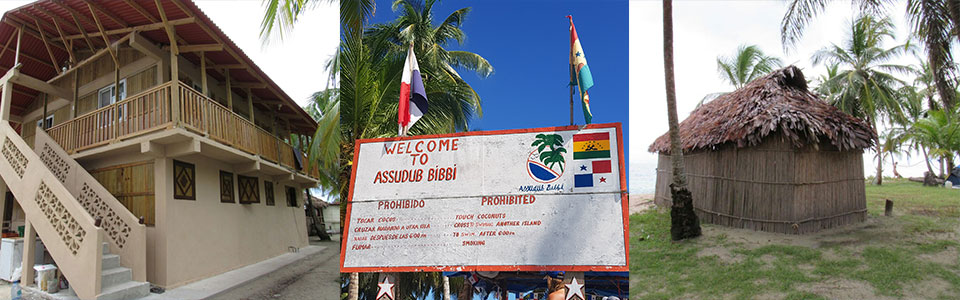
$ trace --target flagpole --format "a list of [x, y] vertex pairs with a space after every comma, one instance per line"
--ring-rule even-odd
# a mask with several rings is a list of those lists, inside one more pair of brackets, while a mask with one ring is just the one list
[[[570, 108], [570, 126], [574, 125], [574, 107], [573, 109], [574, 104], [573, 100], [574, 90], [572, 83], [573, 75], [574, 77], [574, 71], [573, 58], [571, 55], [570, 59], [568, 71], [570, 75], [570, 82], [568, 83], [570, 91], [570, 98], [569, 102]], [[569, 14], [567, 17], [570, 21], [572, 27], [572, 18]], [[571, 35], [571, 49], [573, 40]], [[571, 29], [571, 33], [572, 35], [572, 28]]]
[[[574, 107], [573, 109], [574, 104], [573, 97], [574, 93], [574, 89], [572, 84], [568, 84], [570, 89], [570, 98], [569, 102], [570, 108], [570, 125], [574, 125]], [[571, 70], [571, 79], [573, 75]]]

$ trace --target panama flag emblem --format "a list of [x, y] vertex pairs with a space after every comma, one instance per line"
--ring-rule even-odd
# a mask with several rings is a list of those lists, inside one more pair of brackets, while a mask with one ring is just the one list
[[403, 70], [398, 109], [399, 136], [406, 136], [409, 130], [427, 111], [428, 105], [424, 85], [419, 70], [418, 64], [411, 43]]
[[612, 169], [610, 150], [610, 140], [608, 132], [601, 132], [597, 133], [591, 133], [577, 134], [573, 135], [574, 147], [573, 154], [574, 158], [572, 168], [574, 168], [574, 187], [578, 188], [603, 186], [607, 184], [611, 181]]

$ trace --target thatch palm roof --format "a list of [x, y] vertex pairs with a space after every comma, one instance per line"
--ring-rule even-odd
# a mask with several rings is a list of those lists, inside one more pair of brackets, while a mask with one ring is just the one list
[[[779, 132], [798, 148], [808, 144], [818, 145], [824, 139], [842, 151], [870, 147], [876, 135], [874, 130], [865, 122], [847, 114], [822, 100], [808, 90], [805, 78], [798, 67], [790, 66], [772, 72], [749, 83], [736, 91], [723, 95], [695, 109], [688, 118], [679, 124], [679, 132], [684, 152], [705, 149], [712, 149], [727, 143], [733, 143], [738, 147], [757, 146], [766, 136]], [[669, 153], [670, 145], [669, 134], [663, 134], [648, 147], [650, 152]]]

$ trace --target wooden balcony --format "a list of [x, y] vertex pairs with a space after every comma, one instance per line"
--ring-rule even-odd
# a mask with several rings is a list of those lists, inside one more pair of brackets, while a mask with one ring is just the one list
[[[48, 129], [47, 133], [67, 151], [71, 154], [171, 128], [179, 127], [209, 138], [215, 141], [290, 169], [296, 170], [294, 147], [222, 105], [182, 83], [175, 85], [170, 81], [117, 102], [77, 117]], [[171, 101], [172, 88], [177, 88], [179, 96], [179, 111], [174, 111]], [[305, 168], [296, 172], [318, 179], [318, 170], [314, 168]], [[306, 155], [301, 152], [301, 162], [307, 162]], [[174, 122], [174, 114], [179, 116], [179, 122]]]

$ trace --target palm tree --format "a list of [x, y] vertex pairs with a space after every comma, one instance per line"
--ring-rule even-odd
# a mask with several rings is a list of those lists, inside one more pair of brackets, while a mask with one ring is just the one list
[[[432, 0], [426, 2], [400, 1], [394, 3], [394, 8], [403, 8], [398, 19], [387, 24], [369, 25], [368, 21], [376, 11], [376, 3], [372, 0], [340, 0], [341, 43], [333, 62], [329, 63], [337, 72], [331, 78], [338, 78], [335, 101], [328, 105], [329, 119], [318, 121], [319, 126], [310, 146], [327, 156], [328, 160], [338, 162], [328, 174], [336, 174], [336, 185], [341, 199], [346, 199], [352, 164], [354, 139], [394, 136], [397, 132], [397, 99], [406, 46], [412, 41], [420, 64], [431, 109], [411, 130], [412, 134], [444, 133], [467, 130], [470, 117], [481, 115], [480, 96], [458, 75], [457, 70], [474, 71], [483, 78], [493, 73], [492, 65], [480, 56], [464, 51], [448, 51], [442, 48], [453, 40], [461, 44], [466, 36], [459, 28], [470, 9], [466, 8], [455, 11], [438, 26], [432, 26]], [[293, 26], [299, 16], [321, 0], [268, 0], [261, 32], [262, 37], [266, 41], [275, 28], [280, 33]], [[441, 285], [436, 273], [403, 273], [396, 284], [399, 290], [405, 293], [424, 293]], [[357, 299], [362, 293], [367, 299], [374, 298], [360, 290], [375, 287], [367, 274], [352, 273], [343, 281], [347, 282], [348, 298]], [[387, 26], [405, 26], [403, 32], [386, 32]], [[345, 205], [341, 205], [341, 219], [344, 219]], [[429, 289], [417, 283], [429, 283]]]
[[698, 217], [694, 214], [692, 195], [688, 190], [685, 177], [683, 155], [678, 130], [678, 118], [676, 108], [676, 95], [674, 69], [673, 44], [672, 0], [663, 0], [663, 23], [664, 57], [665, 80], [671, 150], [670, 152], [673, 172], [673, 181], [670, 186], [672, 199], [671, 214], [671, 239], [679, 240], [701, 236], [701, 230]]
[[[916, 151], [920, 151], [923, 155], [926, 166], [931, 174], [934, 173], [930, 161], [926, 146], [919, 139], [911, 138], [911, 127], [918, 121], [926, 116], [928, 110], [923, 107], [924, 102], [929, 100], [926, 88], [919, 92], [915, 86], [905, 86], [900, 89], [899, 94], [902, 100], [900, 101], [902, 117], [892, 120], [892, 127], [886, 135], [884, 149], [889, 152], [895, 152], [904, 146], [908, 149]], [[902, 152], [909, 156], [910, 152]]]
[[765, 55], [763, 51], [756, 45], [741, 45], [733, 56], [729, 57], [718, 57], [717, 61], [718, 69], [722, 78], [734, 86], [735, 89], [739, 89], [749, 82], [782, 66], [782, 62], [779, 58]]
[[[839, 65], [842, 69], [833, 77], [822, 83], [825, 89], [833, 89], [839, 92], [831, 103], [847, 113], [866, 120], [876, 132], [878, 119], [884, 117], [899, 118], [901, 114], [896, 90], [905, 83], [887, 72], [909, 73], [911, 69], [905, 66], [887, 63], [888, 61], [911, 49], [909, 45], [900, 45], [885, 49], [881, 47], [885, 39], [894, 38], [893, 25], [887, 17], [878, 19], [868, 15], [862, 15], [851, 23], [849, 38], [841, 45], [834, 44], [817, 51], [812, 58], [815, 65], [824, 62]], [[882, 147], [878, 136], [875, 141], [877, 154], [877, 185], [882, 184]]]
[[[927, 117], [918, 120], [910, 129], [907, 136], [929, 147], [929, 155], [937, 157], [942, 161], [950, 161], [958, 153], [960, 153], [960, 113], [941, 110], [931, 110], [927, 112]], [[941, 162], [941, 177], [945, 175], [943, 170], [944, 164]]]
[[[956, 106], [957, 97], [954, 93], [954, 84], [948, 78], [954, 66], [951, 54], [951, 39], [960, 38], [960, 31], [953, 29], [960, 26], [960, 9], [960, 2], [948, 0], [908, 0], [906, 14], [908, 20], [911, 24], [912, 34], [920, 39], [924, 43], [927, 54], [927, 62], [933, 70], [933, 81], [937, 87], [937, 91], [944, 106], [950, 108]], [[816, 0], [791, 0], [781, 22], [781, 35], [782, 43], [785, 49], [795, 46], [802, 37], [804, 30], [811, 20], [824, 11], [830, 1]], [[895, 2], [889, 1], [863, 0], [854, 0], [850, 2], [862, 15], [883, 16], [886, 12], [887, 6]]]
[[[396, 0], [393, 4], [393, 9], [400, 15], [394, 20], [384, 24], [376, 24], [366, 30], [364, 35], [370, 40], [369, 44], [376, 45], [374, 51], [384, 55], [401, 56], [405, 55], [409, 45], [413, 45], [419, 63], [431, 109], [442, 113], [425, 115], [412, 130], [412, 134], [439, 133], [469, 130], [468, 121], [473, 117], [482, 115], [481, 101], [479, 95], [461, 77], [457, 69], [473, 72], [483, 79], [494, 72], [492, 65], [480, 55], [467, 51], [454, 51], [444, 49], [453, 43], [462, 44], [467, 36], [460, 28], [470, 11], [469, 7], [456, 10], [443, 19], [438, 25], [434, 25], [434, 13], [432, 9], [437, 0]], [[392, 101], [386, 109], [396, 111], [396, 102]], [[395, 115], [385, 121], [396, 124]]]
[[[816, 84], [816, 88], [814, 88], [814, 92], [818, 94], [823, 99], [830, 103], [835, 103], [838, 97], [841, 93], [841, 88], [837, 85], [840, 81], [832, 79], [836, 78], [839, 72], [839, 63], [826, 64], [826, 73], [821, 75], [815, 80]], [[827, 83], [833, 83], [833, 86]]]

